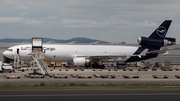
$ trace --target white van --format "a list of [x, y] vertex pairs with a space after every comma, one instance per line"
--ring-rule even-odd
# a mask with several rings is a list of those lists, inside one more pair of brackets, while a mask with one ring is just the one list
[[10, 64], [6, 63], [4, 63], [0, 62], [0, 73], [6, 72], [6, 71], [10, 73], [12, 72], [13, 68]]

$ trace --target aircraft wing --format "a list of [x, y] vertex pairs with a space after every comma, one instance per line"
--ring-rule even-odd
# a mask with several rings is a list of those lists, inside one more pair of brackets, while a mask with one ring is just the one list
[[115, 59], [113, 60], [120, 59], [126, 59], [130, 57], [137, 56], [140, 58], [142, 58], [142, 56], [146, 56], [146, 54], [168, 54], [168, 50], [171, 50], [175, 48], [167, 48], [165, 49], [157, 50], [153, 51], [149, 51], [149, 49], [144, 49], [140, 54], [128, 55], [124, 54], [126, 55], [102, 55], [90, 56], [86, 57], [88, 56], [77, 56], [75, 57], [80, 57], [94, 59]]
[[75, 56], [77, 57], [81, 57], [95, 59], [115, 59], [115, 60], [119, 58], [120, 59], [126, 59], [130, 57], [137, 56], [141, 58], [143, 56], [145, 56], [148, 51], [148, 49], [144, 49], [140, 54], [130, 55], [125, 55], [127, 54], [123, 55], [102, 55], [88, 56], [89, 57], [85, 56]]
[[164, 54], [168, 53], [169, 50], [172, 50], [176, 48], [163, 48], [165, 49], [157, 50], [148, 52], [146, 53], [155, 54]]
[[168, 52], [168, 50], [157, 50], [148, 52], [150, 54], [164, 54]]
[[105, 58], [103, 59], [107, 58], [105, 59], [118, 58], [127, 58], [129, 56], [125, 55], [105, 55], [107, 56], [103, 55], [98, 55], [94, 56], [87, 56], [89, 57], [85, 56], [75, 56], [80, 58], [81, 57], [95, 59], [100, 59]]

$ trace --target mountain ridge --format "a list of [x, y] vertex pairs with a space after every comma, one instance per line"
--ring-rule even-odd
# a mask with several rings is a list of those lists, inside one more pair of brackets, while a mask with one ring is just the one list
[[[43, 38], [43, 43], [51, 42], [60, 43], [68, 43], [72, 42], [85, 43], [102, 42], [100, 43], [111, 43], [109, 42], [100, 40], [87, 38], [83, 37], [77, 37], [69, 39], [63, 40], [65, 39], [59, 39], [47, 38]], [[21, 43], [26, 42], [31, 43], [31, 40], [33, 39], [25, 39], [11, 38], [2, 38], [4, 39], [0, 39], [0, 42], [3, 43]]]

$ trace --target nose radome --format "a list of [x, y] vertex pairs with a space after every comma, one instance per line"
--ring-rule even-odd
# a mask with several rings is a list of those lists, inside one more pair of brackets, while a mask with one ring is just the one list
[[4, 51], [3, 53], [3, 57], [4, 56], [8, 58], [13, 59], [13, 58], [12, 54], [8, 51]]
[[4, 51], [3, 54], [3, 56], [6, 56], [7, 55], [7, 51]]

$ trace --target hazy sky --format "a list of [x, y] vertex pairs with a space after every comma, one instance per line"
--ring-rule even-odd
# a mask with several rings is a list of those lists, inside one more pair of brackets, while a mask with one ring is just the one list
[[112, 42], [119, 42], [124, 41], [128, 43], [136, 43], [137, 37], [142, 36], [149, 36], [154, 30], [160, 24], [167, 19], [173, 20], [172, 24], [170, 28], [167, 36], [172, 37], [176, 37], [179, 44], [180, 42], [180, 0], [0, 0], [0, 39], [5, 38], [23, 38], [42, 37], [46, 37], [58, 39], [68, 39], [76, 37], [84, 37]]

